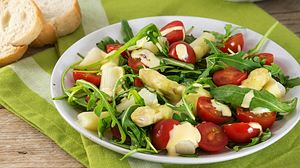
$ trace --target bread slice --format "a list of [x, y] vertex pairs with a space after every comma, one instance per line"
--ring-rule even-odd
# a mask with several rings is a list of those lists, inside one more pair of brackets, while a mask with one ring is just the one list
[[40, 33], [43, 27], [43, 17], [39, 9], [32, 0], [0, 0], [0, 67], [20, 59], [27, 49], [27, 47]]
[[15, 46], [29, 45], [40, 33], [42, 29], [43, 21], [43, 17], [40, 11], [32, 0], [0, 0], [0, 43], [5, 44], [9, 43]]
[[81, 17], [80, 8], [77, 0], [34, 0], [35, 2], [41, 10], [45, 19], [46, 23], [44, 26], [42, 31], [38, 37], [32, 44], [32, 46], [38, 47], [43, 46], [47, 44], [54, 44], [57, 38], [68, 34], [71, 33], [76, 30], [76, 28], [80, 25], [81, 21]]
[[0, 67], [4, 66], [5, 65], [9, 64], [18, 60], [23, 56], [26, 51], [28, 47], [27, 45], [15, 47], [11, 45], [2, 45], [4, 46], [0, 46], [0, 52], [1, 50], [0, 57]]

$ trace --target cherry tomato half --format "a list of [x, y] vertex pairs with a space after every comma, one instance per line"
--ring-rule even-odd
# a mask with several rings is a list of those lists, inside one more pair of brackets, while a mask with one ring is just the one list
[[239, 121], [246, 122], [256, 122], [260, 124], [264, 130], [271, 127], [274, 123], [276, 119], [276, 112], [267, 112], [260, 114], [255, 114], [249, 111], [248, 109], [243, 109], [245, 108], [238, 107], [237, 110], [237, 119], [238, 117]]
[[227, 135], [229, 139], [236, 143], [247, 143], [251, 142], [251, 138], [258, 137], [261, 131], [259, 128], [253, 128], [249, 123], [239, 122], [241, 123], [236, 123], [228, 124], [224, 125], [224, 131], [226, 135]]
[[135, 59], [131, 57], [128, 57], [128, 66], [130, 66], [137, 74], [139, 70], [139, 69], [143, 67], [144, 65], [141, 61], [140, 59]]
[[91, 83], [95, 85], [96, 86], [100, 86], [101, 80], [101, 76], [99, 75], [97, 75], [93, 73], [81, 72], [77, 71], [73, 71], [73, 78], [75, 81], [81, 79], [82, 79]]
[[270, 65], [274, 62], [274, 58], [273, 54], [269, 53], [261, 53], [257, 55], [259, 56], [258, 57], [261, 59], [266, 59], [265, 65]]
[[228, 139], [227, 135], [223, 132], [223, 129], [219, 126], [211, 122], [202, 122], [196, 126], [201, 135], [201, 140], [199, 143], [199, 147], [203, 150], [210, 152], [218, 152], [224, 149], [224, 148], [228, 143]]
[[[118, 128], [118, 126], [115, 126], [111, 128], [111, 130], [113, 138], [118, 139], [116, 140], [121, 140], [121, 136], [120, 132]], [[131, 141], [129, 136], [126, 136], [126, 140], [125, 141], [126, 143], [130, 143]]]
[[240, 85], [242, 81], [246, 79], [248, 75], [246, 72], [242, 72], [239, 70], [233, 67], [229, 67], [222, 70], [216, 71], [213, 75], [213, 81], [217, 86], [221, 86], [230, 84], [235, 85]]
[[184, 42], [179, 41], [174, 43], [170, 46], [168, 55], [178, 60], [188, 63], [195, 64], [196, 62], [196, 56], [194, 51], [192, 47], [188, 44]]
[[185, 37], [185, 33], [184, 24], [180, 21], [176, 20], [169, 23], [162, 28], [161, 27], [160, 33], [161, 31], [162, 36], [166, 37], [169, 43], [170, 44], [171, 44], [178, 41], [183, 41]]
[[[112, 51], [117, 50], [123, 45], [119, 44], [107, 44], [106, 47], [106, 52], [109, 53]], [[127, 56], [127, 55], [126, 51], [124, 51], [120, 54], [123, 56]]]
[[216, 124], [222, 124], [230, 120], [231, 118], [232, 117], [228, 117], [222, 116], [222, 114], [221, 112], [216, 110], [214, 106], [213, 108], [211, 101], [211, 98], [202, 96], [198, 98], [197, 105], [197, 114], [200, 119], [204, 121], [208, 121], [212, 122]]
[[219, 48], [222, 52], [226, 53], [230, 53], [229, 50], [229, 49], [234, 52], [236, 53], [240, 50], [242, 50], [244, 45], [244, 40], [243, 35], [242, 33], [238, 33], [234, 35], [233, 34], [230, 38], [229, 36], [229, 39], [224, 42], [224, 47]]
[[135, 78], [134, 81], [133, 85], [136, 87], [143, 87], [144, 85], [141, 79], [139, 78]]
[[170, 132], [173, 128], [175, 125], [179, 125], [180, 123], [179, 121], [172, 119], [165, 119], [167, 120], [158, 121], [160, 122], [156, 123], [151, 131], [151, 141], [155, 148], [160, 150], [161, 149], [165, 149], [168, 143], [170, 136]]

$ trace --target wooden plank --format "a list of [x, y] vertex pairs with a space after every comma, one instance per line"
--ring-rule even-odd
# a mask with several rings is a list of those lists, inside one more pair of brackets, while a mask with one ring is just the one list
[[267, 0], [255, 3], [271, 15], [278, 20], [296, 34], [300, 37], [300, 1], [298, 0]]
[[66, 167], [71, 168], [79, 168], [83, 167], [80, 163], [71, 157], [65, 152], [61, 149], [52, 141], [47, 137], [16, 116], [10, 112], [4, 109], [0, 109], [0, 116], [1, 120], [0, 125], [0, 167], [12, 168], [39, 167], [58, 167], [62, 168]]

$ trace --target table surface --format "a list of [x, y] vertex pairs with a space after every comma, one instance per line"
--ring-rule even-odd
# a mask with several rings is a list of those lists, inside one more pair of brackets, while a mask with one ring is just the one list
[[[7, 110], [0, 106], [0, 116], [1, 120], [0, 125], [0, 167], [37, 167], [69, 167], [76, 168], [84, 166], [74, 159], [61, 149], [47, 137]], [[265, 0], [265, 1], [255, 3], [286, 26], [292, 31], [300, 37], [300, 0]]]

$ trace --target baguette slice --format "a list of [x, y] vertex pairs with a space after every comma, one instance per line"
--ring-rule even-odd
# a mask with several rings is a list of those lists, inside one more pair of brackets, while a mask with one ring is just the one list
[[43, 16], [38, 8], [32, 0], [0, 0], [0, 44], [11, 44], [15, 46], [19, 46], [28, 45], [39, 35], [42, 29], [43, 23]]
[[16, 61], [21, 58], [26, 51], [29, 45], [40, 33], [42, 29], [43, 25], [43, 17], [39, 9], [32, 0], [0, 0], [0, 67]]
[[9, 45], [2, 45], [4, 46], [0, 46], [1, 53], [0, 54], [0, 67], [4, 66], [5, 65], [9, 64], [16, 61], [22, 57], [26, 51], [28, 47], [27, 45], [14, 47], [15, 46]]
[[34, 0], [35, 2], [41, 10], [45, 19], [46, 23], [43, 28], [42, 32], [40, 33], [38, 37], [31, 45], [36, 47], [40, 47], [49, 44], [54, 44], [57, 38], [68, 34], [71, 33], [76, 30], [76, 28], [80, 25], [81, 21], [81, 17], [80, 8], [77, 0]]

